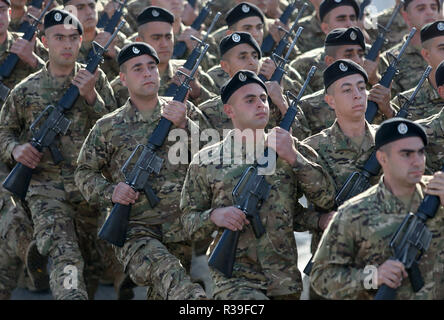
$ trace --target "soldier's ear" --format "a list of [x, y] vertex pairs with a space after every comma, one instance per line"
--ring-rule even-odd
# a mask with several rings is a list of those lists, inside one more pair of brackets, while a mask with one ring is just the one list
[[376, 155], [377, 160], [381, 166], [382, 168], [384, 164], [385, 166], [385, 164], [387, 160], [387, 155], [386, 153], [381, 151], [382, 150], [377, 150]]
[[326, 55], [324, 59], [325, 64], [328, 66], [332, 64], [335, 60], [335, 58], [331, 56]]
[[443, 99], [444, 99], [444, 85], [442, 85], [437, 88], [439, 96]]
[[327, 92], [326, 93], [324, 97], [324, 101], [333, 109], [335, 109], [335, 100], [333, 96]]
[[224, 71], [228, 74], [230, 74], [230, 69], [229, 64], [228, 62], [224, 60], [220, 60], [220, 65], [223, 71]]
[[233, 119], [234, 115], [233, 108], [233, 106], [229, 104], [224, 104], [224, 111], [230, 119]]
[[126, 77], [125, 73], [124, 73], [120, 71], [119, 74], [120, 80], [122, 84], [126, 87], [127, 86], [126, 81]]
[[404, 20], [409, 27], [409, 29], [413, 27], [412, 22], [410, 21], [408, 13], [403, 9], [403, 6], [401, 6], [400, 14], [401, 14]]
[[45, 48], [48, 49], [48, 39], [44, 33], [41, 37], [41, 41]]
[[326, 36], [329, 32], [329, 26], [326, 22], [322, 22], [321, 25], [321, 29], [324, 33]]
[[424, 60], [429, 64], [430, 64], [430, 60], [429, 59], [430, 55], [430, 51], [424, 48], [421, 49], [421, 54]]

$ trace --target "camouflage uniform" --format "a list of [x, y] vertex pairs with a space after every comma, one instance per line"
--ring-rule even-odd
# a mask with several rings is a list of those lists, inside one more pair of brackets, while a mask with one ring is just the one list
[[[427, 79], [418, 93], [414, 101], [414, 103], [409, 106], [409, 113], [407, 118], [413, 121], [426, 118], [433, 115], [437, 114], [441, 109], [444, 103], [444, 101], [439, 95], [437, 91]], [[404, 99], [401, 99], [401, 104], [399, 101], [397, 96], [396, 98], [392, 99], [392, 104], [396, 105], [396, 108], [399, 110], [402, 106]], [[407, 98], [410, 98], [416, 87], [401, 93], [403, 95]]]
[[[95, 120], [115, 107], [115, 102], [110, 85], [101, 69], [96, 84], [96, 91], [100, 92], [93, 106], [89, 106], [81, 96], [70, 110], [65, 111], [65, 115], [68, 119], [73, 120], [67, 133], [56, 144], [64, 158], [60, 164], [54, 165], [48, 150], [44, 150], [43, 157], [33, 174], [28, 192], [27, 198], [34, 225], [34, 234], [39, 252], [43, 255], [48, 255], [51, 261], [50, 286], [55, 299], [81, 299], [92, 298], [98, 282], [96, 271], [101, 271], [97, 263], [97, 253], [94, 249], [97, 229], [97, 212], [87, 205], [74, 183], [75, 162], [82, 143]], [[0, 116], [0, 135], [2, 160], [12, 165], [12, 151], [15, 147], [31, 140], [30, 125], [46, 106], [57, 102], [71, 84], [72, 79], [82, 66], [76, 62], [73, 72], [62, 83], [51, 76], [46, 65], [38, 72], [33, 74], [14, 88], [3, 107]], [[78, 289], [64, 289], [64, 282], [69, 273], [65, 267], [74, 266], [78, 276]], [[85, 285], [84, 276], [88, 286], [88, 293]]]
[[[212, 128], [217, 130], [220, 138], [224, 138], [224, 130], [233, 129], [232, 121], [224, 111], [222, 99], [220, 96], [209, 100], [200, 105], [199, 108], [208, 120]], [[311, 133], [303, 112], [298, 106], [298, 112], [295, 118], [295, 120], [292, 126], [292, 135], [301, 140], [309, 137]], [[283, 117], [278, 107], [272, 103], [270, 106], [270, 118], [266, 128], [271, 130], [273, 127], [278, 126]]]
[[[416, 86], [425, 70], [427, 67], [427, 62], [423, 58], [420, 52], [421, 50], [409, 44], [404, 52], [398, 65], [399, 73], [394, 76], [392, 83], [392, 97], [397, 93], [406, 91]], [[388, 50], [381, 55], [380, 65], [385, 71], [389, 64], [386, 57], [387, 52], [392, 53], [396, 58], [406, 38], [405, 36], [402, 42]]]
[[[323, 207], [330, 207], [333, 203], [333, 187], [329, 177], [321, 167], [309, 161], [298, 153], [298, 158], [293, 167], [278, 157], [274, 174], [265, 176], [271, 188], [268, 198], [263, 204], [260, 211], [261, 221], [266, 230], [264, 235], [257, 240], [250, 225], [246, 225], [240, 235], [234, 265], [232, 278], [228, 278], [215, 269], [210, 268], [214, 288], [213, 295], [216, 299], [260, 299], [277, 298], [298, 299], [302, 289], [301, 276], [297, 266], [297, 250], [293, 232], [298, 196], [302, 190], [309, 199]], [[234, 186], [247, 166], [247, 164], [232, 164], [245, 162], [240, 159], [233, 159], [233, 152], [229, 146], [234, 143], [233, 130], [223, 141], [201, 150], [193, 159], [189, 167], [181, 195], [182, 222], [185, 232], [196, 239], [206, 237], [217, 229], [217, 234], [210, 248], [211, 252], [223, 233], [224, 228], [218, 228], [209, 218], [213, 209], [232, 206], [233, 202], [231, 194]], [[298, 149], [307, 148], [307, 153], [315, 151], [294, 139]], [[243, 158], [253, 156], [246, 153], [244, 144], [239, 155]]]
[[[340, 207], [323, 236], [321, 243], [315, 256], [311, 277], [312, 285], [318, 294], [330, 299], [372, 299], [377, 291], [364, 288], [364, 284], [370, 273], [364, 271], [365, 266], [373, 266], [377, 267], [390, 258], [393, 254], [389, 244], [391, 238], [402, 222], [408, 212], [415, 212], [424, 196], [423, 189], [427, 177], [423, 177], [422, 182], [417, 184], [410, 207], [395, 196], [385, 185], [382, 178], [379, 183], [361, 194], [349, 200]], [[397, 299], [444, 299], [444, 279], [442, 275], [444, 253], [443, 249], [444, 241], [444, 213], [441, 206], [435, 217], [427, 221], [427, 226], [434, 235], [429, 248], [422, 257], [419, 263], [419, 268], [425, 283], [424, 287], [418, 292], [414, 293], [409, 279], [404, 279], [401, 286], [397, 290]]]
[[[191, 102], [196, 105], [214, 97], [216, 90], [215, 85], [212, 79], [199, 67], [197, 72], [201, 86], [201, 92], [200, 96], [194, 99], [190, 99]], [[165, 94], [178, 68], [182, 67], [186, 60], [174, 59], [169, 59], [168, 67], [160, 77], [160, 82], [159, 95], [161, 96]], [[118, 106], [122, 106], [125, 103], [129, 96], [128, 90], [121, 82], [119, 77], [116, 77], [111, 83]]]
[[[308, 158], [312, 161], [322, 166], [333, 179], [335, 183], [335, 196], [353, 171], [361, 171], [363, 166], [370, 156], [374, 149], [375, 126], [365, 123], [365, 135], [361, 145], [357, 145], [354, 141], [345, 135], [336, 120], [333, 125], [317, 134], [308, 138], [303, 141], [317, 152], [318, 156], [316, 159]], [[317, 212], [314, 214], [306, 214], [302, 216], [303, 220], [308, 221], [307, 226], [312, 226], [317, 225], [320, 216]], [[313, 253], [315, 252], [322, 234], [318, 227], [314, 230], [311, 247]], [[373, 184], [377, 183], [377, 176], [371, 179]]]
[[290, 66], [301, 74], [307, 75], [312, 65], [317, 66], [317, 70], [310, 82], [310, 88], [315, 92], [324, 89], [323, 73], [327, 66], [324, 61], [325, 57], [324, 46], [317, 48], [313, 49], [302, 54], [297, 58], [291, 62]]
[[304, 53], [310, 50], [324, 46], [324, 41], [326, 36], [321, 28], [321, 23], [318, 18], [315, 10], [312, 14], [301, 19], [298, 25], [303, 27], [304, 29], [297, 41], [297, 46], [301, 53]]
[[[191, 282], [182, 264], [189, 270], [191, 259], [191, 247], [182, 234], [178, 218], [180, 213], [178, 199], [186, 171], [187, 164], [172, 164], [170, 161], [165, 161], [160, 175], [154, 177], [151, 186], [161, 201], [153, 210], [143, 193], [132, 207], [125, 245], [121, 248], [116, 248], [117, 257], [135, 283], [141, 286], [154, 286], [156, 292], [164, 299], [193, 299], [206, 296], [203, 289], [198, 285]], [[146, 144], [147, 140], [160, 120], [162, 107], [170, 98], [160, 97], [153, 114], [147, 118], [132, 105], [130, 100], [122, 107], [99, 120], [94, 126], [84, 143], [78, 158], [78, 167], [76, 171], [76, 182], [85, 197], [90, 203], [102, 207], [110, 204], [115, 186], [125, 179], [120, 170], [134, 149], [139, 144]], [[157, 155], [166, 160], [169, 151], [176, 142], [171, 142], [167, 139], [162, 147], [156, 151]], [[188, 118], [187, 135], [198, 126]], [[106, 172], [107, 180], [102, 176], [102, 172]]]
[[[104, 72], [109, 80], [113, 79], [119, 75], [119, 67], [116, 58], [112, 58], [104, 54], [104, 60], [100, 67]], [[79, 52], [77, 60], [79, 63], [88, 64], [88, 56], [91, 49], [92, 51], [92, 42], [82, 41], [82, 45]], [[116, 47], [120, 49], [125, 45], [131, 43], [126, 38], [122, 32], [117, 33]], [[96, 31], [99, 32], [100, 30]]]

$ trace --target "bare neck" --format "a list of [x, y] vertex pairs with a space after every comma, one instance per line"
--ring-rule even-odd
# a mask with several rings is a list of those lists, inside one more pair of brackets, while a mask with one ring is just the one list
[[69, 76], [72, 72], [74, 68], [75, 64], [74, 64], [67, 66], [62, 65], [58, 65], [53, 62], [50, 62], [48, 66], [48, 70], [51, 75], [52, 76], [56, 78], [60, 78]]
[[134, 94], [130, 96], [131, 103], [140, 111], [150, 111], [154, 110], [157, 105], [158, 101], [158, 94], [156, 93], [155, 95], [147, 97], [145, 96], [141, 97], [141, 96], [134, 95]]
[[384, 176], [383, 181], [386, 187], [397, 197], [403, 197], [412, 196], [416, 189], [415, 185], [411, 185], [405, 184], [399, 182], [395, 179], [391, 178], [390, 175], [388, 175], [384, 174]]
[[358, 121], [351, 121], [341, 118], [337, 118], [337, 121], [341, 129], [346, 136], [350, 138], [360, 137], [364, 135], [365, 133], [365, 117], [362, 117], [362, 119]]

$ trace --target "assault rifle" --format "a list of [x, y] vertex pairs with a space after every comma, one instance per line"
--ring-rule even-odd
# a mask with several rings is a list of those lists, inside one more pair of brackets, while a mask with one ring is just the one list
[[364, 16], [364, 12], [367, 6], [371, 4], [371, 0], [366, 0], [362, 1], [362, 2], [359, 7], [359, 11], [358, 20], [362, 20]]
[[[123, 10], [125, 7], [128, 0], [124, 0], [121, 2], [117, 0], [113, 0], [116, 1], [120, 4], [119, 8], [115, 11], [111, 19], [108, 19], [105, 25], [104, 26], [104, 32], [109, 32], [107, 33], [113, 34], [123, 14]], [[93, 58], [96, 53], [97, 47], [97, 42], [93, 42], [92, 44], [92, 48], [89, 52], [87, 57], [87, 61], [88, 61]], [[103, 14], [107, 17], [108, 17], [106, 13]]]
[[[202, 24], [211, 12], [210, 5], [211, 7], [213, 0], [209, 0], [206, 4], [201, 10], [199, 14], [196, 18], [191, 25], [191, 29], [192, 28], [198, 31], [201, 29]], [[173, 51], [172, 58], [175, 59], [180, 59], [185, 55], [187, 47], [186, 48], [186, 43], [183, 41], [179, 41], [179, 42], [175, 44]], [[210, 32], [207, 32], [207, 38], [209, 33]]]
[[[286, 73], [285, 68], [286, 64], [289, 62], [289, 57], [298, 39], [304, 28], [303, 27], [299, 27], [293, 40], [284, 58], [281, 57], [274, 53], [273, 55], [273, 59], [276, 65], [276, 68], [271, 77], [269, 81], [277, 81], [279, 84], [282, 79], [283, 75]], [[267, 80], [263, 74], [260, 74], [259, 77], [263, 82], [267, 81]]]
[[[3, 62], [0, 67], [0, 100], [5, 101], [9, 94], [10, 90], [7, 86], [2, 83], [2, 80], [9, 77], [13, 71], [19, 60], [19, 57], [14, 53], [10, 53]], [[30, 42], [37, 30], [38, 26], [41, 22], [53, 1], [54, 0], [50, 0], [45, 7], [38, 18], [31, 16], [34, 20], [32, 24], [28, 24], [28, 28], [26, 29], [22, 38]]]
[[[428, 219], [432, 219], [441, 205], [439, 196], [430, 195], [426, 194], [416, 213], [408, 213], [392, 238], [389, 245], [393, 252], [393, 256], [389, 259], [399, 261], [404, 264], [408, 274], [414, 292], [418, 292], [424, 285], [424, 281], [421, 275], [418, 264], [424, 252], [429, 248], [433, 235], [425, 224]], [[384, 284], [377, 290], [374, 300], [393, 300], [396, 296], [396, 289], [391, 288]], [[441, 171], [444, 171], [444, 167], [442, 167]]]
[[[200, 57], [203, 47], [205, 47], [208, 37], [222, 13], [218, 12], [213, 19], [211, 24], [202, 40], [199, 39], [193, 36], [190, 37], [197, 42], [197, 44], [191, 53], [183, 66], [185, 69], [191, 70], [196, 63], [197, 59]], [[175, 83], [171, 83], [165, 92], [164, 96], [173, 97], [177, 91], [178, 87]]]
[[[149, 178], [152, 173], [159, 174], [163, 164], [163, 159], [156, 155], [156, 151], [161, 147], [166, 139], [172, 125], [171, 121], [162, 116], [159, 122], [150, 136], [146, 145], [137, 145], [135, 149], [122, 167], [121, 171], [125, 177], [125, 183], [136, 191], [143, 191], [153, 209], [160, 201], [150, 184]], [[100, 230], [98, 234], [99, 238], [119, 247], [123, 246], [125, 241], [129, 220], [129, 216], [131, 209], [131, 205], [125, 205], [116, 203]], [[173, 100], [177, 101], [184, 102], [188, 91], [190, 88], [189, 82], [192, 81], [197, 69], [208, 49], [209, 45], [206, 44], [189, 75], [182, 73], [185, 77], [185, 79], [174, 96]], [[141, 153], [130, 171], [129, 166], [137, 153]]]
[[[31, 25], [28, 21], [23, 21], [20, 25], [18, 31], [18, 32], [25, 33]], [[42, 0], [32, 0], [28, 5], [38, 9], [41, 9], [44, 1]], [[26, 14], [30, 17], [32, 18], [30, 19], [35, 19], [35, 17], [34, 17], [28, 13]]]
[[[385, 87], [389, 88], [392, 81], [398, 70], [397, 68], [403, 54], [415, 33], [417, 29], [413, 27], [409, 35], [400, 50], [396, 57], [390, 54], [392, 56], [392, 60], [390, 64], [387, 68], [380, 81], [378, 83]], [[365, 117], [368, 122], [372, 123], [378, 111], [378, 104], [372, 101], [368, 101], [367, 109], [366, 112]]]
[[391, 26], [400, 10], [400, 9], [404, 2], [405, 1], [401, 0], [400, 2], [395, 8], [386, 26], [385, 27], [380, 25], [377, 26], [380, 30], [380, 31], [375, 41], [366, 56], [365, 59], [373, 61], [376, 61], [376, 59], [380, 52], [382, 47], [384, 44], [386, 40], [386, 35], [390, 30]]
[[[381, 168], [376, 156], [376, 151], [373, 151], [369, 158], [365, 163], [361, 171], [356, 171], [350, 174], [346, 181], [337, 194], [335, 198], [336, 208], [343, 204], [346, 200], [350, 199], [366, 190], [371, 186], [370, 181], [371, 178], [378, 175]], [[422, 76], [411, 96], [406, 100], [395, 116], [396, 117], [407, 118], [409, 108], [413, 103], [424, 82], [430, 74], [432, 67], [428, 66]], [[312, 257], [302, 272], [309, 276], [312, 268]]]
[[[45, 148], [49, 148], [55, 165], [59, 163], [64, 159], [55, 144], [55, 140], [58, 135], [65, 135], [70, 125], [71, 121], [64, 116], [65, 111], [71, 109], [79, 96], [79, 89], [76, 85], [72, 84], [58, 102], [56, 106], [50, 105], [45, 108], [38, 116], [31, 125], [30, 128], [32, 135], [31, 145], [40, 152]], [[13, 193], [22, 199], [25, 199], [33, 172], [33, 169], [26, 166], [21, 163], [17, 163], [5, 180], [3, 184], [4, 188]], [[104, 48], [99, 45], [95, 56], [87, 64], [86, 68], [90, 73], [94, 74], [97, 68], [102, 61], [103, 55], [122, 26], [125, 23], [122, 21], [115, 32], [108, 41]], [[37, 126], [42, 122], [44, 123], [39, 127]]]
[[[259, 163], [264, 163], [263, 159], [259, 159], [257, 163], [246, 168], [243, 173], [240, 179], [234, 188], [232, 194], [234, 206], [243, 211], [251, 223], [256, 238], [260, 238], [265, 233], [265, 229], [260, 220], [259, 212], [263, 202], [267, 200], [271, 186], [265, 179], [264, 175], [259, 174]], [[236, 253], [239, 238], [241, 231], [232, 231], [226, 228], [208, 260], [208, 265], [220, 271], [226, 276], [230, 278], [232, 274]], [[305, 82], [298, 95], [292, 102], [280, 124], [280, 127], [289, 131], [297, 113], [297, 106], [301, 99], [308, 84], [316, 71], [316, 67], [312, 66]], [[269, 152], [275, 152], [271, 149], [267, 148], [263, 154], [266, 159]], [[290, 93], [287, 91], [287, 98]]]

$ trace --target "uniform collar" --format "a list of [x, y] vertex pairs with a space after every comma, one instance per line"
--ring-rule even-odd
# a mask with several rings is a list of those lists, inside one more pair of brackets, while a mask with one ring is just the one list
[[147, 123], [158, 122], [161, 117], [161, 112], [163, 105], [168, 101], [163, 97], [159, 97], [158, 101], [154, 109], [154, 111], [150, 118], [151, 119], [145, 119], [142, 114], [132, 103], [130, 99], [128, 99], [123, 108], [123, 118], [124, 122], [129, 123], [138, 123], [143, 122]]
[[364, 139], [361, 146], [357, 146], [352, 139], [346, 136], [338, 124], [336, 119], [331, 127], [330, 136], [334, 136], [337, 140], [338, 138], [345, 142], [348, 146], [354, 146], [356, 149], [360, 147], [361, 151], [366, 151], [375, 146], [375, 138], [376, 130], [365, 120], [365, 130]]
[[82, 65], [76, 61], [73, 70], [70, 75], [66, 77], [62, 84], [59, 79], [56, 78], [51, 75], [48, 68], [49, 64], [49, 61], [44, 64], [41, 70], [41, 79], [40, 86], [43, 88], [56, 88], [59, 90], [63, 90], [63, 88], [67, 88], [70, 86], [75, 74], [82, 68]]

